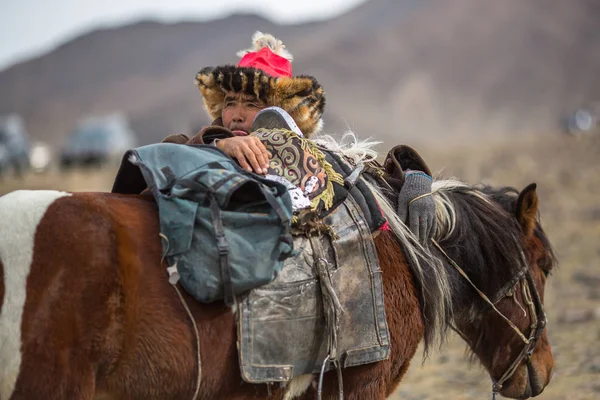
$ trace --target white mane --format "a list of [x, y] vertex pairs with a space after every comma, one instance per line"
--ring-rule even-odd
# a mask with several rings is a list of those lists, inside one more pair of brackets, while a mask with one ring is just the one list
[[485, 202], [490, 202], [489, 198], [479, 191], [474, 189], [468, 185], [454, 178], [446, 180], [434, 180], [432, 187], [432, 192], [436, 205], [437, 227], [434, 238], [438, 243], [448, 238], [454, 231], [456, 224], [456, 212], [454, 204], [450, 200], [449, 193], [455, 191], [462, 191], [472, 196], [476, 196]]

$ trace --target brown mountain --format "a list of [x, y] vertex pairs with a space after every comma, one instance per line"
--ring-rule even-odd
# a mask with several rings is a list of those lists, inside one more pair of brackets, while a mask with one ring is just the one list
[[237, 62], [235, 51], [248, 47], [251, 34], [257, 29], [281, 37], [295, 56], [294, 72], [316, 76], [328, 93], [326, 131], [337, 132], [350, 127], [362, 136], [375, 136], [388, 142], [483, 137], [520, 133], [547, 133], [558, 129], [561, 116], [588, 101], [600, 100], [600, 30], [596, 27], [600, 16], [600, 3], [594, 0], [505, 0], [496, 2], [475, 0], [372, 0], [340, 17], [326, 22], [281, 27], [259, 17], [238, 15], [206, 23], [186, 22], [169, 25], [151, 22], [144, 22], [116, 29], [98, 31], [79, 37], [50, 53], [0, 72], [0, 113], [15, 112], [23, 115], [33, 136], [59, 144], [80, 117], [122, 109], [126, 112], [145, 143], [158, 140], [170, 132], [187, 131], [207, 121], [199, 93], [193, 83], [194, 73], [203, 66]]

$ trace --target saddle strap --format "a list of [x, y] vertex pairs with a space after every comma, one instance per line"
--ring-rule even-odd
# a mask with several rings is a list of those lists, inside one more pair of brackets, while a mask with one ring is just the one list
[[221, 212], [214, 195], [211, 191], [209, 194], [209, 199], [211, 214], [219, 255], [219, 260], [222, 282], [223, 280], [224, 298], [225, 302], [230, 306], [235, 303], [235, 298], [232, 281], [228, 255], [229, 253], [229, 248], [225, 234], [221, 216]]
[[284, 233], [289, 233], [290, 229], [290, 218], [286, 214], [281, 205], [277, 200], [274, 195], [268, 187], [264, 185], [260, 185], [259, 187], [265, 198], [265, 199], [273, 209], [277, 215], [280, 220], [281, 224], [286, 228]]
[[[226, 238], [220, 209], [213, 191], [209, 190], [208, 196], [211, 214], [219, 255], [219, 263], [224, 291], [224, 301], [230, 306], [236, 303], [236, 299], [231, 274], [231, 269], [229, 261], [229, 245]], [[284, 228], [284, 232], [280, 235], [280, 239], [287, 242], [290, 247], [293, 246], [290, 231], [291, 228], [290, 219], [285, 213], [281, 205], [277, 201], [275, 197], [268, 187], [259, 184], [260, 189], [266, 200], [274, 210]]]
[[338, 396], [340, 400], [343, 400], [343, 385], [340, 360], [338, 358], [338, 338], [340, 315], [343, 311], [342, 306], [335, 292], [328, 267], [329, 263], [326, 258], [320, 242], [320, 235], [309, 234], [309, 239], [313, 252], [313, 257], [317, 274], [319, 278], [319, 283], [321, 288], [326, 326], [326, 334], [328, 338], [328, 354], [324, 361], [320, 372], [318, 392], [318, 400], [322, 399], [322, 382], [325, 369], [327, 363], [331, 362], [337, 371], [339, 392]]

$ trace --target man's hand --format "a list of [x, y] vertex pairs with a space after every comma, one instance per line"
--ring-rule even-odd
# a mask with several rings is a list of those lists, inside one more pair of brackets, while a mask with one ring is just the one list
[[236, 159], [242, 168], [250, 172], [253, 171], [258, 174], [266, 174], [269, 166], [269, 161], [271, 155], [266, 148], [258, 138], [253, 136], [238, 136], [219, 140], [215, 145], [231, 157]]

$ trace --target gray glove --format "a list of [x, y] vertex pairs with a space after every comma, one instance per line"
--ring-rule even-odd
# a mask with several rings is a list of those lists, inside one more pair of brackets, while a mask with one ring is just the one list
[[432, 186], [432, 178], [423, 172], [419, 171], [410, 171], [405, 173], [405, 181], [398, 195], [398, 205], [397, 213], [401, 220], [408, 223], [410, 229], [417, 238], [423, 243], [428, 243], [435, 232], [437, 221], [434, 198], [430, 195]]

